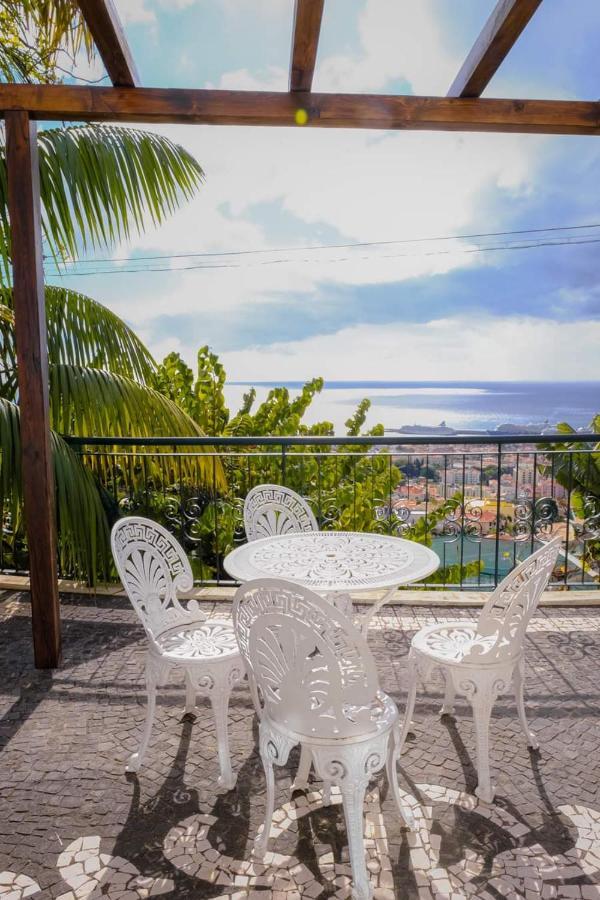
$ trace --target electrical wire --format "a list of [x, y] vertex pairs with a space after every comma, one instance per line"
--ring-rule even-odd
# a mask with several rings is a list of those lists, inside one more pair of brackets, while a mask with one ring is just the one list
[[[241, 256], [270, 253], [293, 252], [302, 252], [331, 249], [348, 249], [362, 247], [387, 246], [398, 244], [406, 244], [460, 240], [473, 240], [477, 238], [502, 237], [517, 235], [534, 234], [563, 231], [573, 231], [600, 228], [600, 223], [593, 223], [585, 225], [554, 226], [515, 230], [439, 236], [430, 236], [414, 238], [406, 238], [394, 240], [299, 246], [245, 250], [223, 251], [203, 251], [175, 254], [144, 256], [137, 257], [134, 261], [154, 261], [158, 260], [200, 257], [214, 257]], [[132, 261], [130, 257], [118, 257], [108, 258], [94, 258], [84, 261], [67, 261], [65, 265], [127, 262]]]
[[468, 254], [488, 252], [535, 249], [545, 247], [570, 246], [600, 243], [600, 237], [587, 237], [562, 240], [533, 241], [526, 243], [500, 244], [490, 246], [430, 251], [423, 253], [409, 253], [330, 257], [326, 259], [306, 259], [287, 258], [246, 263], [204, 263], [196, 265], [175, 267], [167, 266], [110, 269], [102, 270], [74, 271], [63, 273], [59, 271], [46, 273], [51, 277], [62, 278], [125, 274], [170, 272], [170, 273], [220, 269], [242, 269], [302, 262], [306, 264], [315, 263], [326, 264], [354, 261], [375, 261], [385, 259], [418, 258], [456, 254]]

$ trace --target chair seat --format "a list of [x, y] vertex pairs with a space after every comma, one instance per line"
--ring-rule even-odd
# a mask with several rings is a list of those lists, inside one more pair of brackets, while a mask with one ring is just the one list
[[201, 661], [208, 660], [212, 661], [239, 656], [238, 644], [231, 623], [223, 620], [212, 620], [182, 624], [164, 632], [155, 641], [163, 656], [179, 661]]
[[485, 654], [493, 648], [497, 640], [497, 634], [484, 635], [479, 632], [477, 623], [466, 620], [459, 620], [425, 627], [416, 634], [412, 641], [412, 647], [417, 651], [443, 664], [481, 665], [486, 663]]
[[390, 730], [398, 720], [399, 716], [397, 707], [393, 699], [380, 690], [377, 699], [368, 707], [360, 707], [346, 708], [346, 715], [357, 723], [353, 732], [337, 733], [333, 730], [312, 731], [308, 729], [296, 728], [291, 724], [275, 720], [264, 714], [273, 728], [296, 743], [318, 746], [329, 746], [339, 741], [345, 744], [359, 743], [366, 740], [370, 740]]

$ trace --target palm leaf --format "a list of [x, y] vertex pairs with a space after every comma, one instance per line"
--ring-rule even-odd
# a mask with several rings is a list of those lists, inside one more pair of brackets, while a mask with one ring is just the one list
[[61, 570], [83, 578], [90, 584], [94, 584], [99, 574], [102, 580], [107, 580], [111, 564], [109, 525], [94, 476], [85, 466], [80, 458], [58, 434], [51, 432], [56, 490], [56, 507], [59, 538], [59, 557]]
[[[193, 195], [203, 180], [203, 172], [197, 161], [185, 150], [162, 135], [113, 125], [87, 124], [43, 130], [38, 135], [43, 234], [51, 254], [58, 264], [92, 248], [109, 247], [143, 230], [147, 222], [157, 225]], [[10, 252], [5, 151], [0, 145], [0, 253], [4, 266], [4, 279], [8, 281]]]
[[16, 350], [14, 338], [14, 317], [12, 307], [2, 302], [4, 298], [0, 292], [0, 397], [10, 400], [14, 400], [16, 396]]
[[[134, 332], [114, 313], [93, 299], [77, 292], [60, 287], [46, 285], [45, 292], [49, 362], [53, 364], [64, 364], [96, 367], [132, 378], [142, 384], [148, 383], [153, 377], [156, 365], [150, 353]], [[14, 380], [16, 361], [12, 290], [8, 288], [0, 288], [0, 369]]]
[[[110, 561], [109, 528], [106, 516], [94, 477], [84, 466], [81, 460], [59, 435], [51, 433], [55, 480], [57, 521], [59, 537], [59, 557], [62, 569], [94, 583], [98, 572], [107, 577]], [[21, 455], [19, 410], [16, 404], [0, 399], [0, 508], [5, 522], [10, 522], [10, 530], [14, 540], [21, 530], [22, 482], [20, 461]]]
[[21, 502], [22, 492], [21, 467], [21, 451], [18, 407], [12, 402], [0, 399], [0, 514], [8, 513], [14, 523]]
[[[148, 438], [149, 445], [146, 449], [156, 467], [153, 476], [154, 483], [184, 478], [194, 485], [205, 485], [220, 489], [225, 487], [225, 478], [220, 460], [208, 454], [214, 453], [213, 448], [178, 447], [178, 453], [187, 454], [176, 458], [170, 454], [168, 472], [158, 465], [157, 450], [150, 445], [153, 437], [189, 437], [203, 435], [200, 427], [172, 401], [155, 390], [124, 376], [102, 370], [72, 365], [53, 365], [50, 369], [50, 414], [53, 428], [65, 435], [82, 436], [139, 437]], [[97, 473], [105, 480], [109, 472], [108, 454], [118, 452], [116, 446], [95, 457]], [[174, 472], [176, 463], [178, 475]]]
[[90, 60], [94, 54], [94, 42], [83, 18], [76, 0], [8, 0], [4, 0], [5, 5], [15, 7], [15, 13], [27, 16], [25, 25], [35, 24], [39, 28], [43, 30], [47, 43], [58, 48], [62, 46], [74, 56], [78, 53], [80, 49], [84, 49]]

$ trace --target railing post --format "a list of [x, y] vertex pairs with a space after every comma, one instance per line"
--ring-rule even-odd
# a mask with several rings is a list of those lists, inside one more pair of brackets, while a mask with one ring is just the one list
[[499, 565], [500, 530], [501, 493], [502, 459], [502, 444], [498, 442], [497, 449], [497, 486], [496, 509], [496, 526], [495, 549], [494, 587], [498, 585]]
[[5, 112], [8, 197], [11, 232], [11, 254], [18, 377], [24, 511], [28, 542], [34, 657], [36, 667], [44, 669], [58, 666], [61, 659], [61, 636], [57, 568], [57, 552], [54, 474], [49, 421], [49, 381], [43, 268], [39, 171], [36, 124], [25, 111]]
[[564, 556], [565, 564], [564, 585], [568, 586], [569, 549], [570, 541], [570, 526], [572, 497], [573, 459], [573, 452], [569, 456], [569, 464], [568, 481], [569, 487], [567, 495], [566, 524]]

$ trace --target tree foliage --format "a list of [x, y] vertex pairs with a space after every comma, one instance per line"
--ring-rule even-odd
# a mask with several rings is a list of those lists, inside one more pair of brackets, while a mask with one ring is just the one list
[[[224, 472], [218, 458], [197, 452], [182, 459], [178, 465], [159, 465], [154, 456], [142, 457], [133, 450], [127, 457], [117, 457], [115, 447], [108, 446], [102, 455], [81, 455], [74, 452], [60, 435], [124, 437], [199, 436], [203, 430], [185, 410], [155, 387], [156, 362], [138, 337], [118, 316], [96, 301], [81, 294], [48, 285], [46, 289], [50, 383], [50, 418], [55, 469], [60, 561], [64, 571], [93, 583], [110, 571], [109, 525], [120, 509], [114, 498], [126, 480], [130, 491], [161, 491], [172, 485], [215, 486], [219, 491], [225, 488]], [[24, 537], [21, 504], [20, 445], [15, 341], [11, 289], [0, 289], [0, 510], [4, 510], [3, 557], [17, 565], [17, 557], [24, 555]], [[90, 522], [86, 533], [86, 516]]]
[[[61, 435], [149, 437], [154, 436], [193, 436], [203, 433], [197, 422], [153, 385], [156, 364], [142, 342], [124, 322], [99, 303], [79, 293], [52, 286], [45, 287], [50, 373], [50, 412], [56, 486], [60, 560], [64, 570], [93, 582], [109, 570], [108, 530], [111, 516], [117, 514], [115, 498], [125, 474], [109, 448], [102, 458], [79, 454], [66, 444]], [[109, 248], [151, 225], [158, 226], [197, 191], [204, 177], [199, 163], [186, 151], [164, 136], [137, 129], [94, 124], [42, 129], [38, 134], [44, 252], [59, 266], [94, 248]], [[0, 77], [9, 82], [57, 82], [74, 67], [78, 53], [93, 58], [94, 46], [75, 0], [0, 0]], [[24, 546], [21, 497], [18, 375], [11, 284], [11, 243], [5, 146], [0, 142], [0, 502], [3, 565], [9, 557], [15, 566]], [[158, 491], [175, 481], [224, 487], [223, 472], [218, 460], [198, 453], [174, 467], [158, 466], [133, 452], [127, 456], [126, 471], [132, 490], [150, 484]]]
[[[110, 568], [109, 530], [105, 511], [95, 478], [78, 456], [56, 432], [51, 434], [56, 490], [56, 504], [59, 533], [59, 556], [62, 570], [88, 578], [91, 584], [99, 577], [107, 578]], [[3, 512], [1, 557], [4, 565], [16, 562], [19, 555], [25, 560], [25, 545], [22, 516], [22, 500], [23, 488], [20, 462], [21, 454], [19, 407], [11, 402], [0, 398], [0, 508]]]
[[0, 75], [5, 82], [54, 83], [61, 80], [64, 74], [71, 74], [76, 58], [82, 51], [89, 62], [94, 57], [94, 44], [75, 0], [0, 0]]
[[[450, 510], [445, 505], [407, 530], [393, 515], [393, 495], [403, 476], [392, 454], [377, 452], [375, 439], [385, 433], [381, 423], [365, 431], [371, 401], [363, 399], [345, 423], [347, 442], [337, 447], [326, 445], [292, 445], [266, 447], [260, 444], [245, 446], [239, 451], [229, 448], [221, 456], [227, 479], [227, 489], [219, 495], [210, 492], [196, 497], [183, 497], [174, 517], [172, 503], [153, 510], [177, 528], [179, 519], [183, 522], [180, 533], [196, 560], [196, 572], [203, 577], [225, 574], [222, 567], [223, 558], [237, 542], [245, 539], [243, 524], [243, 498], [252, 487], [260, 483], [286, 484], [308, 500], [322, 528], [396, 534], [401, 530], [408, 537], [430, 545], [436, 528]], [[196, 375], [179, 355], [171, 352], [157, 369], [156, 385], [200, 423], [207, 433], [224, 436], [266, 437], [325, 436], [335, 434], [332, 422], [322, 421], [309, 425], [304, 420], [313, 401], [323, 388], [323, 378], [315, 378], [305, 383], [294, 397], [285, 386], [272, 387], [262, 403], [256, 404], [256, 388], [250, 388], [243, 396], [240, 408], [232, 413], [226, 406], [224, 392], [227, 374], [217, 356], [205, 346], [199, 350]], [[479, 563], [439, 571], [431, 580], [441, 582], [473, 576], [479, 571]], [[374, 445], [367, 446], [351, 441], [362, 433], [374, 437]]]
[[576, 520], [575, 530], [583, 544], [582, 561], [597, 567], [600, 557], [600, 478], [600, 414], [593, 418], [589, 430], [599, 435], [598, 443], [594, 445], [578, 441], [576, 430], [567, 423], [562, 423], [557, 426], [558, 431], [565, 438], [550, 445], [541, 445], [539, 450], [552, 451], [552, 457], [541, 466], [543, 474], [549, 475], [553, 474], [556, 481], [566, 489], [570, 496], [571, 511]]

